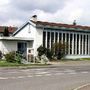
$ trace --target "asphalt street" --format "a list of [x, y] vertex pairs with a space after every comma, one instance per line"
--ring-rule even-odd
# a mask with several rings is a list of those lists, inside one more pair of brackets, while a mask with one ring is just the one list
[[88, 65], [84, 65], [86, 66], [60, 66], [52, 68], [42, 68], [26, 69], [0, 69], [0, 90], [72, 90], [77, 87], [84, 84], [90, 83], [90, 66]]

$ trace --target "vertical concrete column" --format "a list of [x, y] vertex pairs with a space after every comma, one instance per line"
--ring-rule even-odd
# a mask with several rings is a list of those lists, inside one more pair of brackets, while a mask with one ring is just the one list
[[88, 55], [90, 55], [90, 35], [88, 35]]
[[49, 45], [50, 47], [49, 48], [51, 49], [51, 30], [50, 33], [50, 38]]
[[84, 35], [82, 33], [82, 56], [84, 53], [83, 54], [83, 49], [84, 39]]
[[55, 42], [55, 30], [54, 32], [54, 44]]
[[[67, 40], [67, 33], [65, 33], [65, 45], [66, 43], [65, 47], [67, 44], [66, 45]], [[67, 49], [66, 47], [65, 50], [65, 54], [67, 54], [67, 51], [66, 53]]]
[[68, 54], [70, 54], [70, 32], [69, 34], [69, 39], [68, 44], [69, 42], [68, 46], [69, 44], [68, 49]]
[[81, 35], [79, 33], [79, 56], [81, 53], [80, 54], [81, 43]]
[[85, 35], [85, 55], [87, 55], [87, 35]]
[[77, 35], [76, 33], [75, 44], [75, 53], [77, 56]]
[[72, 54], [74, 54], [74, 32], [72, 35]]
[[58, 38], [57, 42], [59, 43], [59, 31], [58, 34]]

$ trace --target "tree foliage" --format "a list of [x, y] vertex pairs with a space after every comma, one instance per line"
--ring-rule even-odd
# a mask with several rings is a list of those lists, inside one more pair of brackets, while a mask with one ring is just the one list
[[40, 56], [44, 54], [50, 59], [54, 58], [55, 56], [57, 59], [61, 59], [66, 53], [67, 55], [67, 50], [68, 46], [64, 41], [63, 43], [61, 42], [57, 43], [55, 43], [53, 44], [51, 49], [46, 48], [42, 46], [41, 46], [37, 49], [38, 53], [38, 56]]
[[42, 56], [44, 53], [50, 60], [52, 58], [53, 52], [49, 49], [42, 46], [41, 46], [37, 49], [38, 53], [38, 56]]
[[5, 27], [3, 34], [3, 36], [9, 36], [9, 34], [8, 27]]
[[64, 42], [63, 43], [61, 42], [57, 43], [54, 43], [52, 49], [53, 53], [54, 51], [54, 56], [58, 57], [57, 58], [57, 59], [61, 59], [67, 52], [68, 45]]

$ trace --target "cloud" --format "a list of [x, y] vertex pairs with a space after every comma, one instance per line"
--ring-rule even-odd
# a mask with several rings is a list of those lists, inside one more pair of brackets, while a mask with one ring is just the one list
[[[69, 1], [69, 0], [32, 0], [32, 1], [31, 0], [15, 0], [15, 3], [14, 0], [11, 0], [11, 3], [13, 3], [14, 6], [17, 7], [18, 9], [20, 9], [20, 10], [26, 10], [26, 11], [29, 11], [29, 10], [35, 10], [35, 9], [42, 10], [47, 12], [54, 12], [57, 11], [58, 9], [62, 9], [64, 7], [65, 1]], [[13, 3], [14, 2], [14, 3]]]
[[12, 25], [19, 26], [25, 22], [29, 19], [30, 19], [31, 16], [35, 14], [38, 16], [38, 20], [46, 21], [57, 22], [65, 23], [69, 23], [71, 24], [75, 19], [77, 22], [77, 24], [86, 25], [90, 25], [90, 20], [89, 15], [90, 17], [90, 11], [89, 13], [90, 7], [89, 8], [90, 1], [88, 0], [82, 0], [82, 3], [81, 0], [0, 0], [1, 4], [0, 2], [0, 24], [7, 25]]

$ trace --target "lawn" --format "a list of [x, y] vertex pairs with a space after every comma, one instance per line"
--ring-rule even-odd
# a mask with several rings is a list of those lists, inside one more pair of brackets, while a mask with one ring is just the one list
[[32, 66], [30, 67], [35, 66], [47, 66], [49, 64], [42, 64], [38, 63], [34, 64], [23, 64], [15, 63], [11, 63], [6, 61], [2, 61], [1, 59], [0, 63], [0, 67], [15, 67], [26, 66], [27, 67]]
[[82, 58], [79, 60], [90, 60], [90, 58]]

